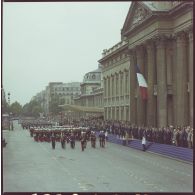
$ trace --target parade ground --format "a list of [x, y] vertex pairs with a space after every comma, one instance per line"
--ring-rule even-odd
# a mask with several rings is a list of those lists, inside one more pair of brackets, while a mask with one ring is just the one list
[[19, 124], [15, 121], [13, 131], [4, 130], [2, 134], [8, 144], [2, 149], [3, 177], [3, 192], [193, 192], [193, 165], [147, 152], [144, 152], [127, 147], [107, 142], [105, 148], [100, 148], [98, 139], [97, 138], [96, 149], [92, 148], [89, 141], [84, 152], [81, 151], [80, 142], [76, 142], [76, 149], [71, 149], [70, 144], [66, 144], [66, 149], [62, 149], [60, 142], [57, 142], [55, 150], [52, 150], [51, 143], [41, 142], [36, 142], [31, 138], [28, 130], [23, 130]]

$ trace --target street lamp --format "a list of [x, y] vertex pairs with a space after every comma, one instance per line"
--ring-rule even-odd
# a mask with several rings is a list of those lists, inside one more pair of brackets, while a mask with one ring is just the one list
[[9, 91], [8, 93], [8, 103], [10, 106], [10, 95], [11, 95]]

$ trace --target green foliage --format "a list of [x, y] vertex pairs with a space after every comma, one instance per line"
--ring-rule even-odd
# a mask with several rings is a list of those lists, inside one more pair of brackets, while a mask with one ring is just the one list
[[9, 108], [10, 110], [8, 103], [5, 101], [3, 101], [2, 104], [2, 112], [3, 114], [8, 113], [9, 113]]
[[57, 96], [54, 96], [53, 99], [52, 97], [50, 102], [49, 105], [49, 112], [53, 114], [54, 115], [59, 114], [60, 111], [61, 113], [62, 109], [62, 108], [58, 106], [62, 103], [64, 103], [60, 100], [59, 96], [55, 95]]
[[31, 101], [23, 106], [23, 113], [22, 111], [23, 116], [26, 116], [39, 117], [40, 113], [44, 112], [43, 111], [43, 110], [40, 103], [34, 100]]
[[17, 101], [13, 103], [12, 103], [9, 108], [9, 113], [12, 113], [13, 116], [19, 116], [22, 112], [22, 107]]

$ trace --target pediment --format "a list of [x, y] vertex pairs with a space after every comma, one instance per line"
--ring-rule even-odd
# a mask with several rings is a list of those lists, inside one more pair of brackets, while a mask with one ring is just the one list
[[122, 29], [121, 32], [123, 34], [127, 31], [135, 27], [136, 26], [140, 25], [147, 17], [151, 16], [152, 11], [146, 6], [140, 2], [132, 2], [124, 24]]

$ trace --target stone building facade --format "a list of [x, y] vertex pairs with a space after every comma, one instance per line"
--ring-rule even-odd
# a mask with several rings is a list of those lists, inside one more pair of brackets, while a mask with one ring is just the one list
[[[104, 110], [106, 119], [112, 119], [127, 120], [134, 124], [140, 125], [161, 127], [169, 125], [188, 125], [193, 126], [193, 31], [193, 2], [185, 1], [158, 1], [146, 2], [136, 1], [131, 4], [130, 8], [121, 31], [121, 41], [110, 49], [104, 50], [102, 58], [98, 61], [103, 65], [104, 93]], [[147, 81], [148, 87], [148, 99], [145, 101], [142, 100], [139, 92], [135, 69], [135, 65], [139, 65], [142, 73]]]
[[[86, 73], [83, 79], [83, 81], [80, 85], [81, 94], [78, 96], [74, 98], [74, 104], [78, 106], [82, 106], [86, 108], [89, 107], [94, 108], [94, 114], [93, 111], [90, 111], [89, 115], [99, 116], [103, 114], [104, 113], [99, 112], [98, 114], [97, 110], [95, 113], [96, 108], [103, 108], [104, 103], [103, 100], [103, 95], [102, 76], [102, 70], [100, 66], [96, 70]], [[79, 118], [82, 114], [82, 116], [86, 116], [88, 115], [85, 111], [83, 112], [78, 114]]]
[[45, 114], [48, 115], [50, 111], [49, 110], [50, 103], [52, 99], [53, 98], [58, 97], [59, 99], [59, 104], [73, 104], [74, 102], [73, 98], [77, 96], [81, 93], [80, 90], [80, 82], [72, 82], [68, 83], [56, 82], [51, 82], [46, 86], [45, 90], [42, 91], [36, 94], [32, 99], [37, 101], [40, 102]]
[[94, 105], [94, 96], [93, 91], [101, 86], [101, 69], [99, 66], [98, 69], [89, 72], [84, 75], [83, 81], [80, 85], [81, 95], [80, 93], [79, 97], [75, 98], [75, 104], [77, 105], [93, 107]]

